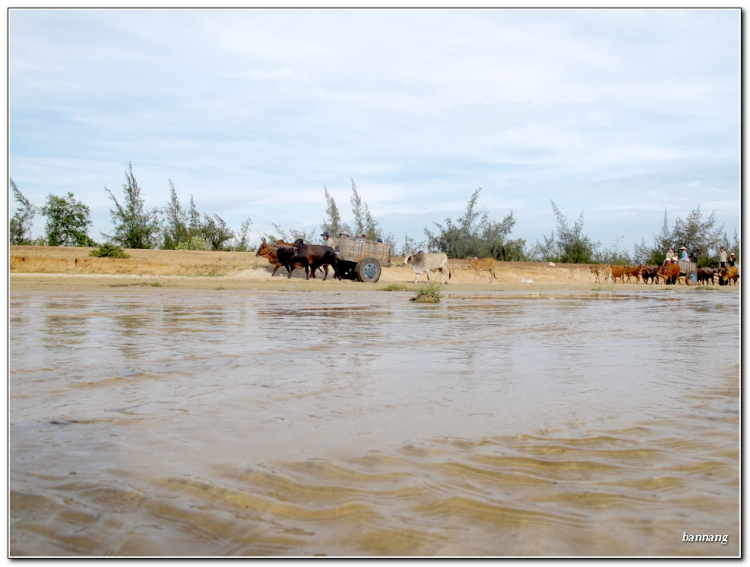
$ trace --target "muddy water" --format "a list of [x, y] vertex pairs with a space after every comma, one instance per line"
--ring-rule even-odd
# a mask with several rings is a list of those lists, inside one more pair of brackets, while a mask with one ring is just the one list
[[[254, 292], [146, 290], [56, 294], [14, 291], [10, 298], [10, 555], [347, 555], [737, 555], [739, 551], [739, 295], [732, 293], [655, 291], [651, 292], [448, 295], [438, 306], [408, 303], [409, 293]], [[726, 542], [682, 542], [686, 534], [727, 535]]]

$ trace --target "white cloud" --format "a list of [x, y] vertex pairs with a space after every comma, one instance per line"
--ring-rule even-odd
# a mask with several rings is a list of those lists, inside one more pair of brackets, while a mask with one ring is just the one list
[[[547, 233], [555, 226], [548, 199], [569, 201], [570, 211], [617, 219], [649, 214], [652, 206], [658, 218], [646, 237], [659, 229], [664, 206], [690, 211], [708, 195], [727, 223], [738, 223], [739, 169], [739, 11], [722, 10], [12, 10], [10, 18], [10, 172], [20, 189], [36, 203], [50, 193], [73, 187], [90, 201], [96, 225], [109, 231], [108, 202], [102, 187], [120, 188], [128, 161], [143, 184], [150, 206], [164, 206], [172, 178], [183, 201], [193, 194], [201, 211], [219, 214], [236, 227], [249, 215], [259, 225], [321, 222], [325, 211], [324, 183], [346, 214], [352, 176], [373, 213], [399, 220], [409, 234], [422, 233], [424, 214], [458, 217], [474, 189], [483, 186], [480, 203], [501, 218], [513, 207], [518, 234]], [[629, 229], [610, 222], [597, 227], [593, 238], [606, 242]], [[641, 234], [631, 230], [626, 238], [639, 242]]]

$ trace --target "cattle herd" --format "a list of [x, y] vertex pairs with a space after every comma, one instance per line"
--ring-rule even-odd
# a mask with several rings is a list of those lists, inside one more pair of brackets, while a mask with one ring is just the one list
[[[293, 245], [280, 240], [274, 245], [267, 243], [264, 238], [255, 256], [267, 258], [270, 263], [275, 265], [272, 277], [281, 266], [285, 267], [290, 278], [294, 269], [304, 269], [307, 279], [319, 269], [324, 269], [324, 282], [327, 278], [329, 265], [333, 269], [334, 277], [342, 280], [335, 252], [331, 247], [323, 245], [307, 245], [299, 238]], [[692, 279], [680, 274], [680, 265], [668, 262], [661, 266], [638, 265], [634, 266], [612, 265], [596, 265], [589, 268], [594, 275], [596, 283], [615, 283], [619, 280], [623, 283], [634, 283], [675, 285], [683, 283], [680, 278], [688, 285]], [[440, 271], [442, 283], [446, 284], [451, 277], [447, 254], [443, 253], [426, 253], [420, 251], [406, 256], [404, 263], [414, 269], [416, 284], [421, 273], [426, 273], [428, 280], [432, 282], [431, 271]], [[738, 270], [734, 265], [723, 268], [698, 268], [695, 275], [697, 283], [715, 283], [717, 278], [719, 285], [737, 284]], [[496, 261], [492, 258], [474, 258], [467, 259], [468, 265], [482, 281], [482, 272], [486, 271], [490, 272], [490, 282], [495, 277]]]
[[[590, 267], [590, 271], [594, 274], [596, 283], [616, 283], [618, 279], [623, 283], [629, 283], [641, 281], [645, 284], [657, 284], [662, 283], [667, 285], [682, 284], [679, 264], [667, 263], [662, 266], [648, 266], [596, 265]], [[708, 267], [698, 268], [696, 272], [696, 282], [714, 284], [718, 278], [718, 285], [736, 284], [739, 276], [737, 268], [733, 266], [723, 268], [712, 268]], [[689, 286], [690, 280], [684, 274], [682, 278]]]

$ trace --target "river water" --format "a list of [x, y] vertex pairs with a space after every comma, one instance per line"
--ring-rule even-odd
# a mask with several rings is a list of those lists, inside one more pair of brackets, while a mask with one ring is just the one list
[[[118, 291], [56, 294], [18, 291], [10, 292], [9, 466], [11, 555], [260, 556], [433, 556], [738, 555], [740, 548], [740, 446], [739, 293], [655, 291], [447, 294], [438, 306], [413, 304], [406, 292], [313, 292], [187, 291], [146, 288]], [[727, 538], [721, 541], [683, 541], [703, 534]]]

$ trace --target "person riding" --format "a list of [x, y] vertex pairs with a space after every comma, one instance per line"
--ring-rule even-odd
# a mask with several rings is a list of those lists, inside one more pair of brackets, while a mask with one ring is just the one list
[[731, 254], [727, 262], [727, 265], [730, 266], [735, 266], [736, 259], [735, 254], [736, 253], [731, 253]]
[[727, 253], [723, 247], [720, 247], [720, 267], [722, 268], [726, 267], [727, 261], [728, 260]]
[[665, 265], [668, 263], [676, 263], [678, 259], [672, 247], [667, 252], [665, 260], [663, 264]]
[[680, 260], [683, 261], [690, 262], [690, 258], [688, 254], [687, 248], [683, 246], [682, 248], [681, 246], [681, 255]]
[[329, 235], [328, 231], [324, 231], [321, 235], [323, 239], [323, 245], [331, 247], [335, 251], [337, 247], [335, 240]]

